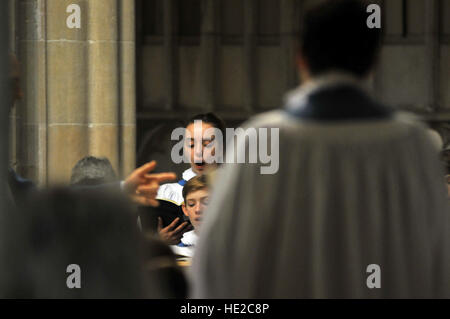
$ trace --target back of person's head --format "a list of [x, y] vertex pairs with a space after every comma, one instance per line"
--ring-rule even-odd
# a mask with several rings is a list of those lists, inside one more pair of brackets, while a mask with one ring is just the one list
[[367, 20], [370, 15], [367, 11], [368, 2], [360, 0], [325, 0], [309, 9], [304, 19], [300, 40], [300, 53], [308, 67], [308, 71], [313, 77], [331, 71], [342, 71], [360, 77], [366, 76], [373, 67], [379, 54], [381, 33], [377, 28], [370, 29], [367, 25]]
[[[24, 208], [25, 234], [27, 240], [26, 257], [28, 284], [33, 298], [133, 298], [146, 297], [143, 285], [143, 268], [142, 239], [136, 225], [136, 218], [130, 210], [129, 203], [120, 196], [94, 191], [87, 192], [78, 190], [57, 189], [39, 194]], [[81, 288], [68, 288], [67, 282], [76, 283], [76, 277], [70, 278], [71, 272], [66, 272], [68, 265], [79, 265]]]
[[110, 162], [107, 158], [99, 158], [92, 156], [87, 156], [78, 161], [77, 164], [73, 167], [70, 182], [71, 185], [96, 185], [114, 182], [118, 179]]
[[215, 114], [211, 112], [207, 113], [198, 114], [194, 116], [188, 121], [186, 126], [187, 126], [196, 122], [194, 121], [201, 121], [205, 123], [210, 124], [211, 126], [220, 130], [223, 136], [225, 136], [226, 131], [225, 133], [226, 127], [224, 121], [221, 119]]

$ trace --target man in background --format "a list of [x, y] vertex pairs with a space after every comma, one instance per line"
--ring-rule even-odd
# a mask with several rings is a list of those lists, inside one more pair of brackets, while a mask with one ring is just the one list
[[[289, 94], [284, 109], [256, 116], [244, 127], [279, 128], [279, 171], [271, 175], [260, 175], [261, 164], [226, 164], [218, 175], [202, 228], [192, 268], [193, 298], [446, 298], [450, 297], [450, 218], [441, 169], [436, 150], [425, 128], [375, 101], [365, 89], [363, 83], [374, 68], [380, 49], [380, 30], [367, 28], [367, 2], [352, 0], [325, 1], [308, 11], [304, 20], [298, 57], [298, 66], [302, 81], [300, 88]], [[251, 149], [246, 140], [245, 149]]]
[[73, 167], [70, 182], [71, 186], [95, 185], [99, 185], [107, 183], [111, 183], [116, 182], [118, 178], [109, 160], [104, 157], [100, 158], [92, 156], [87, 156], [78, 161], [77, 164]]

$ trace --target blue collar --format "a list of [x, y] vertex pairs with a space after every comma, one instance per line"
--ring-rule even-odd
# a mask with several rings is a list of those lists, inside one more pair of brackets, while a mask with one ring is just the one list
[[187, 245], [181, 242], [176, 246], [181, 247], [190, 247], [194, 245]]

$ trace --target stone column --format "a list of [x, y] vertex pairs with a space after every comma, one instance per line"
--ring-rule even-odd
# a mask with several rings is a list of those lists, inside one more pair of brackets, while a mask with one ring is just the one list
[[0, 123], [0, 202], [0, 218], [3, 223], [3, 216], [7, 213], [8, 194], [6, 179], [7, 181], [8, 156], [9, 152], [8, 141], [8, 126], [9, 118], [8, 116], [11, 105], [11, 88], [9, 76], [9, 62], [8, 49], [9, 39], [8, 2], [4, 1], [0, 5]]
[[[18, 118], [16, 112], [16, 108], [13, 104], [11, 111], [10, 109], [9, 114], [9, 166], [16, 169], [17, 155], [17, 124]], [[16, 35], [16, 19], [15, 19], [17, 11], [16, 8], [16, 0], [8, 0], [9, 4], [9, 50], [14, 53], [16, 52], [16, 45], [15, 41]]]
[[[66, 183], [69, 178], [71, 169], [78, 160], [87, 155], [102, 156], [108, 157], [119, 175], [126, 175], [134, 168], [135, 140], [135, 69], [134, 0], [20, 0], [20, 26], [19, 47], [20, 59], [23, 65], [24, 90], [25, 96], [20, 108], [23, 115], [22, 135], [19, 144], [22, 151], [19, 159], [21, 173], [43, 185], [47, 184]], [[70, 14], [65, 11], [70, 4], [77, 4], [81, 10], [81, 28], [69, 28], [65, 22]]]

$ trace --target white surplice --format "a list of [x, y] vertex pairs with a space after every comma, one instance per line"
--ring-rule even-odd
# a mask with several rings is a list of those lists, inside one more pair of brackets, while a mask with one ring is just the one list
[[[191, 271], [192, 297], [197, 298], [381, 298], [450, 297], [450, 243], [449, 212], [442, 170], [435, 150], [425, 129], [413, 120], [398, 114], [386, 119], [337, 122], [304, 121], [289, 115], [284, 111], [275, 111], [255, 117], [245, 127], [280, 127], [279, 155], [280, 163], [279, 171], [272, 175], [260, 175], [261, 164], [224, 164], [218, 173], [210, 204], [206, 212]], [[368, 266], [374, 264], [380, 267], [381, 288], [369, 289], [367, 282], [372, 272], [367, 272]], [[309, 94], [310, 89], [292, 94], [291, 100], [300, 100]]]

